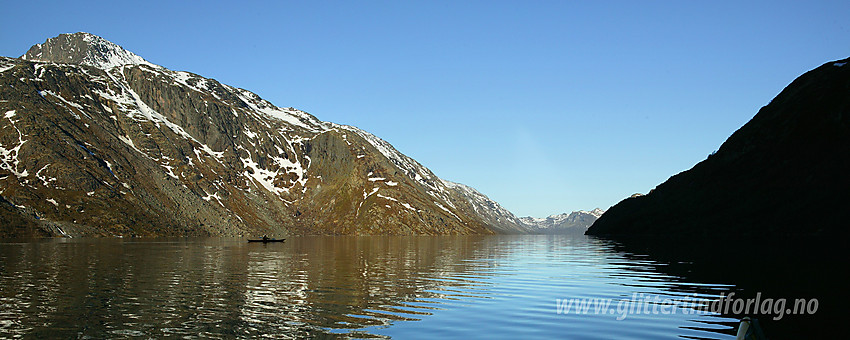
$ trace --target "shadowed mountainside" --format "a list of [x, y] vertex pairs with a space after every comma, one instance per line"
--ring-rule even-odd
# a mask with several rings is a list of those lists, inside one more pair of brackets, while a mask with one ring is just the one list
[[850, 219], [849, 199], [850, 187], [850, 74], [848, 59], [827, 63], [798, 77], [747, 123], [724, 142], [718, 151], [689, 170], [673, 176], [646, 195], [627, 198], [608, 210], [586, 232], [590, 235], [730, 235], [735, 234], [780, 235], [790, 234], [847, 235], [847, 223]]

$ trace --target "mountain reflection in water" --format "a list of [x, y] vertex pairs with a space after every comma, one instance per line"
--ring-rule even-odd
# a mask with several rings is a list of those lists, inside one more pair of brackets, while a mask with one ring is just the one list
[[294, 237], [281, 244], [249, 244], [240, 239], [167, 239], [163, 240], [63, 239], [0, 243], [0, 337], [87, 337], [102, 338], [126, 336], [173, 337], [253, 338], [261, 335], [276, 338], [331, 337], [381, 338], [468, 337], [506, 338], [551, 336], [596, 339], [627, 338], [732, 338], [737, 319], [721, 316], [685, 314], [631, 314], [621, 321], [616, 314], [557, 313], [556, 299], [589, 298], [625, 300], [639, 293], [677, 299], [693, 296], [710, 297], [735, 288], [735, 282], [701, 277], [692, 280], [681, 272], [665, 272], [668, 263], [625, 248], [620, 243], [581, 236], [549, 236], [309, 237]]

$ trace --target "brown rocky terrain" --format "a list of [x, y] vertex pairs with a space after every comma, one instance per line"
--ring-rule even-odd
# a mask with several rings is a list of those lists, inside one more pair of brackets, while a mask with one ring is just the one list
[[276, 107], [256, 94], [187, 72], [173, 71], [150, 63], [112, 43], [88, 33], [64, 34], [34, 46], [21, 58], [0, 57], [0, 236], [116, 236], [304, 234], [463, 234], [526, 231], [515, 216], [472, 188], [443, 180], [384, 141], [355, 127], [325, 122], [297, 109]]

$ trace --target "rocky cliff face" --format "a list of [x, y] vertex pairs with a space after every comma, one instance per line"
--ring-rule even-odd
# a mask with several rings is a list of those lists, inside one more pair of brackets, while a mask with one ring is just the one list
[[355, 127], [325, 122], [297, 109], [276, 107], [256, 94], [187, 72], [173, 71], [151, 63], [119, 46], [89, 33], [64, 34], [33, 47], [22, 58], [0, 58], [0, 220], [0, 236], [89, 235], [182, 235], [319, 234], [462, 234], [503, 232], [521, 230], [515, 216], [471, 188], [443, 180], [384, 141]]
[[690, 169], [672, 177], [647, 195], [629, 198], [610, 208], [586, 233], [597, 235], [730, 235], [751, 234], [760, 235], [795, 234], [846, 235], [850, 211], [847, 207], [850, 185], [850, 95], [850, 59], [827, 63], [797, 78], [751, 120], [724, 142], [718, 151]]
[[597, 207], [591, 211], [583, 211], [583, 210], [549, 216], [546, 218], [523, 217], [519, 219], [526, 227], [529, 233], [540, 234], [582, 234], [605, 212]]
[[109, 41], [92, 34], [82, 32], [74, 34], [63, 34], [47, 40], [44, 44], [37, 44], [31, 47], [21, 58], [26, 60], [43, 61], [49, 61], [68, 64], [80, 64], [92, 66], [102, 69], [108, 69], [118, 66], [132, 64], [144, 64], [154, 66], [142, 58]]

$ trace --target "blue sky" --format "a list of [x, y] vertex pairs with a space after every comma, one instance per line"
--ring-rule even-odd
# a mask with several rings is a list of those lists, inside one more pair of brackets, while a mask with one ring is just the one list
[[632, 193], [644, 192], [702, 160], [797, 76], [825, 62], [850, 56], [850, 1], [449, 1], [125, 2], [14, 2], [4, 4], [4, 18], [0, 23], [0, 55], [19, 57], [32, 45], [60, 33], [84, 31], [100, 35], [157, 64], [176, 70], [186, 70], [252, 91], [280, 106], [301, 108], [323, 120], [358, 126], [384, 139], [446, 179], [471, 185], [520, 216], [539, 216], [598, 207], [605, 209]]

